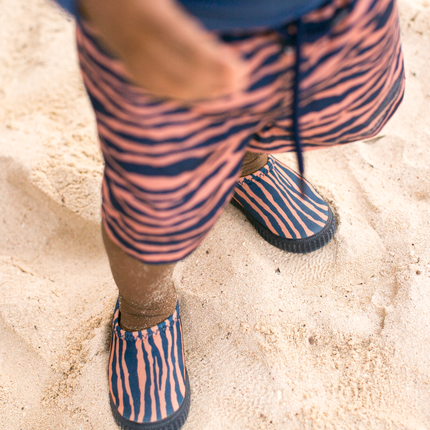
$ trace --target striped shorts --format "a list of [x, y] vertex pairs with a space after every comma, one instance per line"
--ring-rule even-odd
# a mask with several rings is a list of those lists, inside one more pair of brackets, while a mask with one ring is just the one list
[[[148, 264], [170, 263], [182, 259], [196, 248], [219, 217], [228, 203], [239, 174], [245, 151], [276, 153], [294, 150], [293, 113], [297, 115], [299, 132], [303, 150], [310, 150], [370, 138], [378, 133], [400, 104], [404, 91], [404, 74], [396, 0], [328, 0], [325, 5], [301, 18], [302, 35], [300, 45], [299, 79], [295, 88], [296, 45], [295, 27], [288, 23], [280, 28], [219, 34], [220, 38], [234, 49], [252, 66], [250, 86], [239, 94], [214, 100], [185, 104], [179, 101], [158, 98], [132, 83], [122, 63], [102, 49], [88, 24], [81, 22], [77, 24], [77, 41], [80, 64], [84, 82], [96, 115], [98, 133], [105, 164], [102, 188], [102, 224], [110, 239], [128, 254]], [[293, 109], [294, 91], [297, 91], [298, 101]]]

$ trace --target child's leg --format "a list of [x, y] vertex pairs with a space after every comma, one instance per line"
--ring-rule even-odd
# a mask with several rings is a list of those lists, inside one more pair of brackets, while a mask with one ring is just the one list
[[172, 277], [175, 264], [148, 265], [134, 258], [127, 254], [111, 241], [103, 229], [103, 239], [108, 256], [113, 276], [119, 291], [120, 327], [127, 331], [137, 331], [146, 329], [157, 325], [172, 315], [176, 307], [177, 299]]

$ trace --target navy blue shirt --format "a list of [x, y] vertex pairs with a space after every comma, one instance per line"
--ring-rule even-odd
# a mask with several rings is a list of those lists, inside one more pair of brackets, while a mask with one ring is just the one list
[[[179, 0], [182, 5], [192, 14], [198, 18], [208, 29], [216, 30], [250, 29], [258, 27], [269, 27], [273, 28], [294, 20], [316, 8], [322, 5], [327, 0]], [[60, 5], [74, 15], [77, 16], [77, 0], [56, 0]]]
[[323, 4], [325, 0], [213, 0], [179, 0], [189, 12], [199, 18], [208, 29], [226, 30], [233, 29], [249, 29], [257, 27], [276, 27], [282, 24], [293, 21]]

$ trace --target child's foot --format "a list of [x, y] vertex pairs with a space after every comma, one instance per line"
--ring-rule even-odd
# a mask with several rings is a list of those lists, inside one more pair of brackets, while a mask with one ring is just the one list
[[256, 172], [240, 178], [237, 183], [231, 203], [240, 209], [264, 239], [273, 245], [283, 250], [296, 253], [308, 253], [316, 250], [327, 244], [332, 238], [336, 228], [334, 216], [330, 208], [312, 186], [305, 179], [305, 196], [301, 196], [299, 175], [273, 157], [269, 155], [267, 164]]
[[178, 303], [174, 314], [158, 325], [146, 330], [130, 332], [122, 330], [119, 325], [119, 306], [117, 302], [113, 318], [113, 331], [110, 352], [108, 373], [110, 390], [110, 402], [112, 411], [117, 424], [124, 430], [179, 430], [187, 420], [190, 404], [190, 388], [184, 360], [182, 333]]

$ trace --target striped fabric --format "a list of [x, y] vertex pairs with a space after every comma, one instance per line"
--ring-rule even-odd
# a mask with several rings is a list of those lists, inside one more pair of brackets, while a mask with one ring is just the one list
[[[348, 0], [335, 0], [328, 6], [310, 13], [303, 18], [305, 30], [303, 37], [299, 106], [298, 112], [302, 145], [304, 150], [309, 150], [366, 139], [378, 134], [399, 105], [403, 97], [405, 80], [401, 47], [397, 5], [394, 0], [356, 0], [351, 2], [350, 11], [343, 20], [342, 9], [335, 9], [338, 5], [349, 4]], [[294, 150], [291, 103], [288, 102], [282, 115], [254, 136], [249, 143], [249, 148], [262, 152], [286, 152]], [[328, 21], [333, 19], [336, 23], [328, 34], [324, 31]], [[288, 100], [292, 98], [291, 89]]]
[[272, 156], [269, 157], [268, 163], [260, 170], [251, 175], [239, 179], [234, 190], [232, 203], [241, 209], [263, 237], [274, 245], [287, 251], [301, 253], [312, 252], [323, 246], [332, 238], [335, 231], [334, 217], [330, 208], [312, 186], [305, 179], [305, 192], [302, 196], [299, 184], [300, 176]]
[[[102, 214], [103, 225], [111, 240], [130, 255], [146, 263], [154, 264], [179, 261], [196, 248], [228, 204], [237, 179], [245, 150], [260, 152], [284, 152], [293, 150], [292, 105], [295, 57], [294, 50], [294, 27], [250, 33], [222, 34], [221, 38], [248, 61], [252, 69], [249, 86], [245, 92], [217, 100], [186, 104], [172, 100], [161, 100], [131, 83], [121, 62], [109, 55], [98, 45], [93, 31], [83, 22], [77, 26], [78, 51], [83, 78], [96, 114], [98, 131], [105, 162]], [[303, 17], [298, 108], [300, 136], [305, 150], [355, 141], [374, 136], [392, 115], [401, 101], [404, 89], [404, 75], [396, 4], [393, 0], [334, 0], [330, 4]]]
[[179, 314], [179, 303], [172, 316], [157, 326], [144, 331], [126, 332], [121, 329], [118, 322], [119, 314], [119, 307], [117, 302], [113, 318], [113, 329], [108, 369], [111, 403], [115, 418], [122, 424], [133, 427], [133, 423], [146, 424], [168, 419], [173, 416], [181, 422], [171, 428], [179, 428], [185, 422], [189, 406], [189, 386], [185, 366], [182, 339], [182, 331]]

